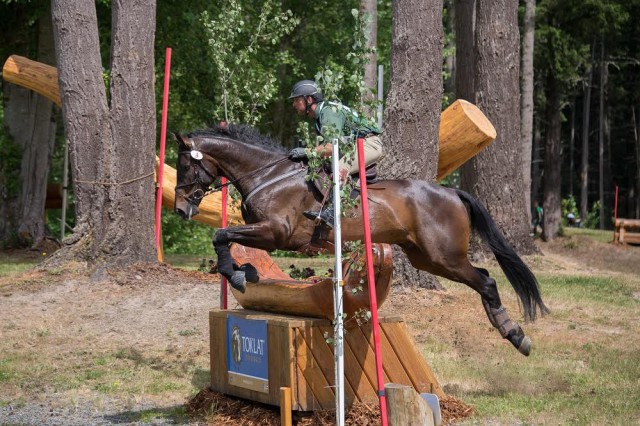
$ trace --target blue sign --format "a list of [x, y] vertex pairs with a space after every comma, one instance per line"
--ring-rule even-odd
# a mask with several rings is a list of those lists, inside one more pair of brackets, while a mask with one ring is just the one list
[[268, 357], [267, 324], [266, 320], [252, 320], [231, 315], [227, 315], [227, 355], [229, 380], [229, 384], [262, 392], [268, 392]]

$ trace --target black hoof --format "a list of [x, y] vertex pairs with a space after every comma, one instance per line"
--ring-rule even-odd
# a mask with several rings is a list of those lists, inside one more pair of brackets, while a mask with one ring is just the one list
[[247, 281], [253, 283], [257, 283], [259, 280], [259, 275], [257, 269], [252, 265], [248, 263], [247, 263], [240, 266], [239, 270], [245, 273], [246, 282]]
[[229, 282], [233, 288], [234, 288], [242, 293], [245, 293], [246, 289], [246, 285], [245, 272], [241, 271], [235, 271], [232, 276], [229, 280]]

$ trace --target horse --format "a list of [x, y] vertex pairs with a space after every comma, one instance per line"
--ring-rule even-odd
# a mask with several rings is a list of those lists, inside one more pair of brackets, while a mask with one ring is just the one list
[[[239, 291], [244, 292], [247, 281], [258, 282], [259, 278], [254, 268], [249, 265], [234, 265], [228, 247], [232, 242], [267, 251], [278, 249], [297, 251], [305, 250], [317, 231], [315, 222], [303, 217], [303, 210], [318, 210], [324, 196], [305, 178], [307, 169], [303, 163], [289, 160], [286, 149], [271, 138], [263, 136], [255, 129], [242, 125], [226, 125], [193, 132], [184, 137], [174, 132], [179, 148], [177, 162], [177, 182], [175, 190], [175, 212], [187, 220], [198, 214], [198, 205], [218, 177], [226, 177], [242, 196], [241, 211], [245, 224], [216, 230], [212, 242], [218, 257], [219, 272]], [[490, 323], [523, 355], [529, 356], [531, 348], [531, 340], [517, 323], [510, 318], [500, 299], [496, 282], [485, 269], [472, 266], [467, 256], [472, 226], [488, 245], [522, 303], [526, 322], [535, 321], [538, 309], [542, 315], [549, 312], [542, 300], [536, 278], [505, 238], [484, 206], [466, 192], [419, 180], [380, 180], [369, 187], [371, 241], [399, 245], [415, 268], [467, 285], [478, 293]], [[340, 220], [344, 241], [363, 240], [363, 215], [355, 210]], [[330, 230], [326, 237], [333, 238]]]

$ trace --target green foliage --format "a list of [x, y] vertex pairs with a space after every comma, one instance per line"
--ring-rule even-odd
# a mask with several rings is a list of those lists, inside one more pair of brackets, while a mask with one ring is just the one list
[[185, 254], [195, 254], [202, 255], [213, 252], [212, 239], [212, 235], [215, 230], [208, 226], [195, 221], [184, 221], [177, 214], [165, 212], [162, 217], [163, 246], [165, 253], [170, 254], [178, 253]]
[[588, 213], [584, 226], [590, 229], [595, 229], [599, 227], [600, 219], [600, 202], [599, 200], [593, 203], [592, 207]]
[[243, 5], [237, 0], [228, 0], [222, 5], [221, 12], [213, 18], [207, 10], [202, 12], [202, 24], [208, 37], [209, 55], [217, 71], [216, 85], [220, 88], [222, 94], [212, 114], [226, 121], [239, 122], [255, 125], [261, 118], [259, 113], [276, 94], [278, 90], [275, 68], [276, 64], [293, 63], [290, 53], [278, 49], [281, 38], [291, 33], [299, 21], [290, 10], [279, 13], [280, 4], [273, 0], [266, 0], [260, 5]]

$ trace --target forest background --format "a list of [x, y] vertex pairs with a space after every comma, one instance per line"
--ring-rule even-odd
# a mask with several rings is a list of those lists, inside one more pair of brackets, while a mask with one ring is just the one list
[[[612, 228], [615, 192], [618, 187], [618, 217], [640, 218], [640, 151], [638, 113], [640, 105], [640, 24], [640, 0], [540, 1], [521, 1], [519, 17], [522, 92], [521, 143], [522, 158], [524, 179], [530, 179], [529, 215], [537, 203], [549, 205], [548, 191], [560, 189], [562, 202], [557, 207], [564, 222], [569, 212], [582, 219], [582, 227]], [[291, 86], [298, 80], [323, 75], [325, 85], [340, 89], [336, 94], [346, 105], [363, 105], [360, 88], [364, 65], [357, 53], [364, 49], [352, 11], [372, 2], [322, 0], [311, 3], [285, 0], [260, 3], [240, 0], [156, 1], [155, 65], [157, 111], [160, 107], [165, 46], [173, 47], [169, 118], [169, 129], [188, 132], [224, 120], [224, 97], [227, 88], [228, 120], [250, 123], [290, 147], [296, 146], [298, 120], [287, 99]], [[3, 198], [0, 214], [3, 245], [36, 245], [41, 237], [11, 226], [10, 198], [18, 198], [28, 173], [22, 160], [25, 143], [15, 139], [34, 136], [14, 115], [6, 113], [7, 102], [25, 94], [3, 82], [3, 106], [0, 111], [4, 124], [0, 139], [0, 186]], [[0, 58], [3, 64], [9, 55], [17, 54], [55, 65], [49, 1], [1, 1], [0, 6]], [[442, 68], [443, 109], [460, 95], [460, 58], [456, 57], [456, 48], [473, 26], [460, 26], [460, 11], [474, 1], [442, 1], [444, 44]], [[165, 214], [162, 219], [164, 244], [166, 252], [197, 253], [210, 251], [211, 229], [193, 222], [181, 222], [175, 214]], [[33, 119], [46, 122], [42, 131], [51, 149], [39, 160], [48, 163], [43, 182], [62, 182], [64, 138], [59, 111], [53, 108], [48, 116]], [[376, 29], [375, 61], [385, 68], [385, 97], [389, 86], [392, 39], [392, 1], [377, 1], [373, 21]], [[112, 18], [110, 1], [96, 1], [103, 64], [109, 64]], [[44, 234], [60, 235], [59, 210], [48, 211]], [[532, 74], [526, 74], [527, 35], [534, 35]], [[532, 106], [525, 105], [527, 77], [532, 84]], [[455, 173], [444, 184], [459, 187], [460, 173]], [[176, 154], [170, 143], [167, 164], [172, 164]], [[545, 173], [557, 180], [542, 184]], [[74, 214], [69, 214], [68, 227], [74, 228]], [[531, 125], [526, 125], [526, 111], [531, 111]], [[104, 68], [104, 79], [108, 82], [110, 70]], [[544, 236], [553, 240], [555, 232]]]

